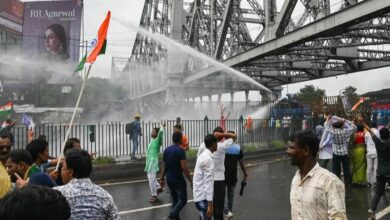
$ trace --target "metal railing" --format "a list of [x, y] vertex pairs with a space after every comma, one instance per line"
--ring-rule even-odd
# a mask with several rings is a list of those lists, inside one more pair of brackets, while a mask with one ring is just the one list
[[[126, 123], [120, 122], [113, 122], [101, 124], [77, 124], [72, 127], [69, 137], [75, 137], [80, 139], [82, 148], [92, 153], [97, 153], [97, 157], [117, 157], [130, 155], [132, 144], [129, 137], [125, 132], [125, 127]], [[290, 132], [290, 128], [286, 128], [278, 127], [270, 123], [270, 120], [252, 120], [252, 125], [249, 129], [245, 127], [247, 120], [243, 119], [229, 120], [225, 121], [225, 127], [227, 131], [231, 130], [236, 132], [238, 136], [236, 142], [242, 145], [250, 144], [253, 145], [261, 145], [267, 149], [272, 140], [281, 140], [287, 137], [288, 133]], [[182, 120], [183, 133], [188, 137], [190, 147], [198, 147], [203, 141], [205, 136], [213, 131], [215, 127], [220, 126], [220, 120], [206, 120]], [[39, 135], [45, 135], [48, 142], [50, 155], [55, 156], [59, 155], [63, 144], [68, 125], [62, 124], [42, 124], [35, 127], [34, 138], [38, 138]], [[152, 129], [161, 125], [161, 123], [151, 122], [141, 122], [142, 136], [139, 137], [139, 142], [138, 155], [145, 155], [147, 147], [151, 140], [151, 135]], [[25, 148], [27, 144], [27, 128], [22, 126], [17, 126], [12, 130], [15, 140], [14, 149], [18, 149]], [[172, 144], [171, 137], [175, 123], [175, 119], [162, 122], [166, 124], [164, 135], [164, 142], [162, 150]]]

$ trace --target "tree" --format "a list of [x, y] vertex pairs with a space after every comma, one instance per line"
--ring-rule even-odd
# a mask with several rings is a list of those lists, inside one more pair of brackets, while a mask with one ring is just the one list
[[322, 101], [322, 100], [325, 95], [325, 90], [324, 90], [317, 88], [316, 88], [312, 85], [305, 85], [305, 87], [301, 89], [299, 93], [295, 94], [295, 97], [300, 101], [307, 104], [314, 103], [312, 102], [318, 103], [318, 101]]
[[302, 88], [299, 93], [295, 94], [295, 98], [301, 102], [308, 105], [312, 110], [312, 112], [317, 113], [321, 112], [322, 110], [323, 99], [326, 95], [325, 90], [320, 89], [316, 88], [312, 85], [304, 85], [306, 86]]
[[82, 107], [86, 113], [95, 112], [100, 111], [98, 112], [107, 113], [117, 103], [126, 99], [128, 93], [120, 86], [111, 82], [111, 81], [107, 79], [97, 78], [91, 78], [87, 81], [85, 89], [84, 94], [81, 100], [80, 107]]
[[348, 100], [352, 103], [350, 104], [356, 103], [359, 97], [360, 96], [356, 93], [357, 89], [357, 88], [351, 86], [347, 86], [343, 91], [342, 93], [343, 95], [348, 97]]

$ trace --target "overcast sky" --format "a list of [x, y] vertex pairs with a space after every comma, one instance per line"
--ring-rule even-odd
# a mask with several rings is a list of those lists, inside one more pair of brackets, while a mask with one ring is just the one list
[[[390, 68], [383, 68], [374, 70], [334, 77], [326, 79], [294, 84], [284, 87], [283, 95], [288, 92], [292, 93], [296, 92], [305, 85], [311, 84], [318, 88], [325, 89], [327, 95], [337, 95], [339, 91], [349, 85], [356, 87], [359, 93], [364, 93], [368, 91], [383, 89], [390, 86]], [[85, 5], [84, 12], [84, 19], [85, 27], [84, 31], [86, 40], [93, 39], [96, 35], [97, 30], [100, 24], [103, 20], [108, 10], [111, 10], [112, 16], [118, 20], [125, 20], [130, 21], [135, 24], [139, 23], [144, 3], [144, 0], [84, 0]], [[110, 25], [108, 36], [108, 44], [106, 56], [100, 56], [94, 66], [92, 76], [110, 77], [111, 63], [112, 57], [129, 57], [131, 53], [132, 45], [134, 41], [136, 33], [112, 19]], [[277, 0], [279, 9], [283, 0]], [[256, 96], [253, 92], [250, 98], [255, 100]], [[241, 99], [241, 95], [235, 97]]]

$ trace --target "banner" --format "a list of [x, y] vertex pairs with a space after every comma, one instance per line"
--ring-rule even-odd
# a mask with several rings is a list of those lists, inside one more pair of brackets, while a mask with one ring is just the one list
[[18, 0], [0, 0], [0, 28], [4, 28], [9, 31], [16, 33], [22, 33], [23, 15], [23, 3]]
[[80, 43], [81, 21], [82, 5], [81, 1], [73, 1], [51, 1], [29, 2], [25, 2], [24, 11], [23, 38], [23, 53], [30, 55], [36, 58], [40, 58], [48, 62], [55, 63], [78, 63], [79, 59]]

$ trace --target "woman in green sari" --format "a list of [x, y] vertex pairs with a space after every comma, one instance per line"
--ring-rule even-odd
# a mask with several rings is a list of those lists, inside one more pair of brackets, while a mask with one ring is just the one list
[[352, 149], [352, 183], [356, 185], [362, 185], [362, 186], [366, 184], [366, 171], [367, 167], [366, 158], [366, 153], [365, 136], [364, 127], [360, 124], [357, 125], [357, 130], [354, 136], [354, 145]]

